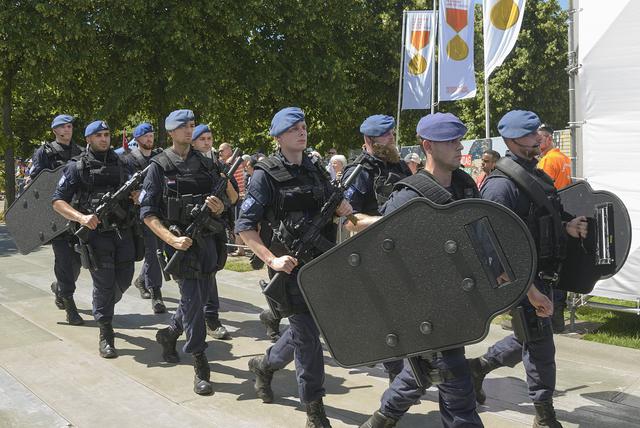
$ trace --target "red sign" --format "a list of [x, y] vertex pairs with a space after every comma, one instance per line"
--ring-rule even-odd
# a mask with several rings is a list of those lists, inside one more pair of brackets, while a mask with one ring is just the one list
[[463, 154], [461, 160], [461, 165], [465, 167], [470, 167], [472, 164], [472, 155], [470, 154]]

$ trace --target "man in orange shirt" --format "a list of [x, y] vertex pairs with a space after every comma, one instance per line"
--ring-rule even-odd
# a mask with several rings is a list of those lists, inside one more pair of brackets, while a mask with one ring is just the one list
[[[542, 143], [540, 144], [541, 156], [537, 166], [553, 179], [555, 188], [559, 190], [571, 184], [571, 160], [557, 148], [553, 145], [553, 128], [543, 123], [539, 128], [539, 134], [542, 139]], [[565, 330], [564, 310], [566, 306], [567, 292], [562, 290], [554, 290], [553, 294], [554, 310], [552, 318], [552, 328], [555, 333], [561, 333]]]
[[546, 124], [542, 124], [539, 129], [539, 133], [542, 137], [542, 143], [540, 144], [541, 156], [537, 166], [540, 170], [541, 169], [553, 179], [556, 189], [559, 190], [571, 184], [571, 162], [569, 158], [557, 148], [553, 144], [553, 129]]

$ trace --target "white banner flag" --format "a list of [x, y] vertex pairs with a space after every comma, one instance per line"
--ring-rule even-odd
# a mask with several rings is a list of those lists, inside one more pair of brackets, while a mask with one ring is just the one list
[[495, 69], [501, 65], [513, 48], [519, 35], [524, 13], [526, 0], [483, 0], [483, 9], [484, 21], [483, 25], [484, 41], [484, 56], [485, 78], [488, 78]]
[[439, 95], [439, 101], [449, 101], [475, 97], [476, 93], [476, 87], [474, 63], [474, 0], [443, 0], [440, 2], [439, 23], [438, 81]]
[[406, 21], [404, 51], [404, 63], [402, 101], [402, 109], [427, 109], [431, 107], [432, 64], [435, 36], [435, 21], [433, 11], [409, 11], [406, 15]]

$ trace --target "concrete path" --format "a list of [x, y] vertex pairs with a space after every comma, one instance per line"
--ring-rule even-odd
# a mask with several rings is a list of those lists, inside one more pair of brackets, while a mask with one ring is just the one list
[[[50, 247], [44, 247], [26, 257], [18, 254], [4, 227], [0, 227], [0, 427], [303, 427], [306, 416], [297, 399], [297, 390], [293, 365], [274, 376], [275, 403], [267, 405], [256, 399], [247, 362], [251, 356], [262, 354], [269, 345], [257, 315], [265, 303], [256, 282], [267, 275], [264, 271], [241, 273], [222, 271], [218, 277], [222, 309], [221, 318], [234, 337], [229, 341], [211, 340], [207, 353], [212, 368], [215, 394], [206, 398], [192, 393], [193, 370], [190, 356], [181, 354], [182, 362], [175, 365], [163, 363], [154, 337], [157, 329], [165, 326], [169, 315], [153, 315], [148, 300], [141, 300], [132, 286], [117, 306], [114, 324], [117, 333], [116, 344], [120, 357], [114, 360], [105, 360], [98, 356], [98, 331], [91, 315], [91, 282], [86, 270], [81, 274], [76, 295], [78, 306], [87, 324], [78, 328], [65, 323], [64, 312], [55, 308], [51, 291], [53, 254]], [[565, 427], [640, 427], [640, 351], [598, 344], [563, 336], [557, 337], [558, 385], [556, 408]], [[377, 408], [388, 380], [381, 368], [343, 369], [326, 353], [326, 409], [334, 427], [356, 427]], [[485, 383], [489, 399], [479, 410], [486, 427], [530, 427], [534, 411], [527, 397], [523, 368], [520, 364], [514, 369], [502, 368], [490, 374]], [[431, 389], [397, 426], [402, 427], [440, 427], [436, 391]], [[467, 347], [467, 355], [476, 356], [507, 333], [494, 325], [484, 343]], [[178, 292], [175, 282], [168, 282], [163, 289], [170, 312], [176, 309]]]

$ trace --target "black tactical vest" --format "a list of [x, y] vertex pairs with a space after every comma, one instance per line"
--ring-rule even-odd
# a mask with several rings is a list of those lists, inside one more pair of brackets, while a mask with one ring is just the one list
[[[362, 213], [370, 215], [379, 215], [379, 209], [388, 199], [393, 190], [395, 184], [402, 179], [411, 175], [411, 171], [403, 160], [395, 164], [385, 162], [365, 152], [363, 153], [361, 161], [364, 168], [373, 184], [373, 195], [369, 195], [365, 194], [365, 201], [362, 209]], [[346, 172], [357, 164], [349, 164], [345, 170]]]
[[72, 142], [70, 144], [70, 151], [56, 141], [52, 141], [44, 144], [43, 147], [44, 152], [48, 159], [51, 168], [54, 169], [64, 165], [71, 159], [80, 155], [84, 151], [80, 147]]
[[447, 189], [440, 185], [432, 174], [424, 170], [403, 179], [394, 185], [394, 190], [405, 188], [409, 188], [424, 197], [437, 204], [442, 205], [450, 203], [456, 200], [474, 198], [479, 198], [480, 196], [477, 186], [473, 179], [465, 172], [460, 169], [452, 171], [451, 187], [453, 194]]
[[[538, 259], [538, 271], [551, 273], [558, 272], [560, 265], [566, 254], [567, 237], [564, 226], [561, 221], [564, 213], [560, 198], [554, 186], [553, 179], [537, 167], [530, 171], [520, 166], [520, 173], [526, 175], [533, 180], [532, 185], [526, 186], [521, 185], [517, 180], [499, 169], [495, 169], [491, 175], [507, 177], [516, 184], [521, 194], [514, 212], [524, 220], [536, 243]], [[542, 192], [546, 201], [535, 201], [532, 192], [533, 185]]]
[[148, 159], [142, 154], [138, 148], [134, 148], [126, 155], [127, 161], [131, 163], [134, 167], [136, 171], [141, 171], [148, 166], [152, 158], [162, 152], [162, 149], [156, 148], [151, 151], [151, 155]]
[[212, 160], [193, 150], [189, 153], [188, 158], [184, 160], [170, 148], [153, 157], [151, 161], [161, 166], [164, 172], [166, 184], [163, 199], [165, 219], [171, 223], [180, 226], [187, 226], [192, 220], [190, 213], [194, 207], [203, 203], [212, 192], [216, 182], [220, 179], [220, 171]]
[[[275, 200], [267, 208], [265, 216], [274, 231], [274, 235], [283, 244], [288, 247], [294, 239], [302, 235], [308, 222], [318, 213], [330, 195], [330, 177], [326, 171], [315, 163], [313, 169], [309, 169], [304, 165], [293, 167], [299, 169], [299, 173], [294, 175], [287, 166], [281, 154], [262, 159], [254, 168], [262, 170], [272, 178]], [[330, 241], [335, 242], [335, 229], [331, 223], [323, 231], [323, 235]]]
[[[78, 210], [86, 214], [93, 213], [103, 195], [109, 192], [113, 193], [126, 182], [126, 175], [124, 166], [115, 152], [109, 148], [108, 152], [96, 154], [90, 150], [84, 152], [76, 158], [76, 167], [79, 173], [81, 182], [75, 205]], [[111, 217], [99, 223], [98, 230], [104, 231], [130, 227], [134, 218], [133, 205], [129, 199], [121, 202], [121, 213], [113, 213]]]

